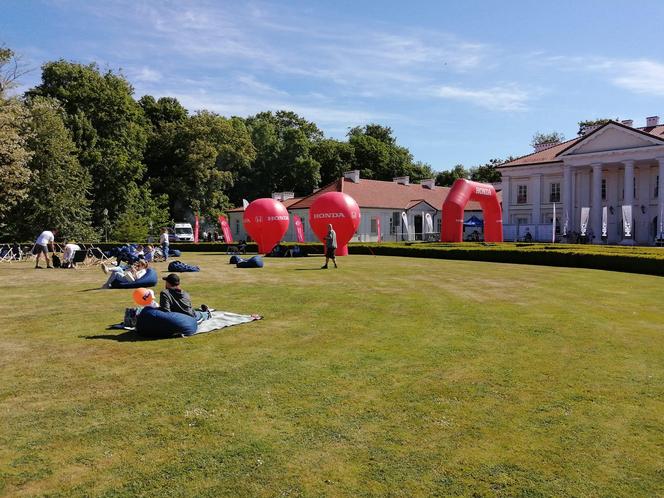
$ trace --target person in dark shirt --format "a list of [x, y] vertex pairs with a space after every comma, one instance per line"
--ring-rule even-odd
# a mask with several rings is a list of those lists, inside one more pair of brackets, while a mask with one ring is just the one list
[[167, 312], [176, 312], [185, 314], [195, 318], [199, 321], [209, 319], [211, 316], [209, 309], [205, 304], [201, 305], [201, 311], [194, 310], [190, 295], [185, 291], [180, 288], [180, 277], [176, 274], [172, 273], [162, 278], [165, 282], [165, 289], [160, 294], [160, 310]]

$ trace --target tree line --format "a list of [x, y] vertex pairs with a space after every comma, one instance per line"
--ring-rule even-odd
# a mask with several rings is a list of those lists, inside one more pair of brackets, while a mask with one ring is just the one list
[[[227, 117], [205, 110], [189, 113], [176, 98], [145, 96], [135, 100], [133, 87], [122, 74], [102, 70], [95, 64], [79, 64], [59, 59], [42, 65], [40, 83], [22, 94], [11, 96], [11, 90], [21, 75], [14, 51], [0, 46], [0, 235], [5, 239], [28, 240], [43, 228], [58, 228], [62, 237], [93, 241], [106, 236], [115, 240], [141, 240], [169, 223], [197, 212], [212, 218], [247, 199], [269, 196], [276, 191], [292, 191], [301, 196], [340, 177], [346, 171], [359, 169], [363, 178], [386, 180], [407, 175], [414, 181], [436, 177], [438, 185], [452, 185], [446, 172], [437, 174], [430, 165], [415, 160], [408, 149], [398, 144], [391, 128], [374, 123], [350, 129], [345, 141], [326, 137], [317, 125], [290, 111], [262, 112], [250, 117]], [[502, 161], [495, 159], [471, 171], [477, 181], [500, 181], [500, 175], [494, 167]]]

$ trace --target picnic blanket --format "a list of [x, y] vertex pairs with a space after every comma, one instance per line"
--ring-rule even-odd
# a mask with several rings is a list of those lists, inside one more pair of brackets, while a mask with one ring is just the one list
[[[263, 317], [259, 315], [245, 315], [222, 311], [213, 310], [215, 311], [211, 311], [211, 318], [203, 321], [199, 323], [195, 335], [212, 332], [218, 330], [232, 326], [263, 319]], [[116, 329], [135, 330], [135, 327], [126, 327], [121, 323], [110, 327]]]

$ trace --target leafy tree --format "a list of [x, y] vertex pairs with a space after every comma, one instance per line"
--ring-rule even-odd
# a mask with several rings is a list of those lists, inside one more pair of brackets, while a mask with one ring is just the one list
[[450, 170], [443, 171], [439, 172], [436, 178], [436, 185], [443, 186], [447, 187], [452, 186], [455, 180], [462, 178], [467, 179], [470, 177], [470, 172], [461, 164], [457, 164]]
[[351, 144], [333, 139], [324, 139], [315, 143], [312, 148], [311, 153], [312, 157], [320, 164], [320, 170], [321, 184], [328, 184], [342, 176], [345, 172], [350, 171], [355, 163], [354, 150]]
[[407, 148], [396, 145], [396, 140], [393, 136], [391, 128], [375, 124], [370, 124], [362, 127], [352, 128], [348, 134], [350, 144], [353, 148], [355, 161], [354, 169], [360, 169], [362, 177], [389, 181], [395, 177], [413, 174], [413, 158]]
[[63, 122], [63, 112], [56, 100], [41, 97], [37, 97], [30, 100], [28, 104], [30, 114], [27, 146], [33, 155], [29, 164], [32, 175], [28, 198], [17, 206], [12, 217], [15, 223], [15, 235], [19, 238], [31, 237], [38, 227], [57, 228], [62, 237], [89, 241], [97, 239], [98, 235], [91, 225], [90, 201], [86, 196], [91, 186], [90, 174], [78, 163], [77, 150], [70, 133]]
[[[579, 129], [577, 133], [579, 136], [583, 135], [586, 127], [592, 126], [599, 126], [603, 125], [607, 123], [612, 120], [609, 118], [597, 118], [599, 119], [583, 120], [578, 122]], [[617, 122], [617, 117], [616, 120]]]
[[213, 113], [203, 111], [180, 122], [163, 123], [160, 129], [151, 140], [146, 156], [149, 160], [148, 171], [155, 192], [169, 195], [172, 215], [177, 218], [183, 218], [194, 212], [209, 214], [215, 216], [230, 206], [227, 195], [236, 180], [248, 174], [251, 162], [255, 157], [255, 151], [249, 134], [242, 120], [238, 118], [225, 118]]
[[250, 168], [241, 175], [236, 176], [235, 186], [230, 197], [237, 203], [244, 195], [249, 198], [254, 198], [267, 196], [276, 191], [293, 191], [300, 194], [309, 194], [320, 182], [320, 164], [312, 155], [314, 144], [323, 139], [323, 134], [314, 123], [309, 122], [292, 112], [280, 111], [275, 113], [265, 112], [247, 118], [246, 123], [256, 150], [256, 157]]
[[542, 144], [555, 143], [562, 142], [566, 139], [563, 134], [555, 131], [548, 133], [544, 133], [537, 131], [533, 136], [531, 140], [531, 146], [535, 147], [534, 146]]
[[11, 89], [15, 87], [17, 82], [27, 71], [21, 64], [19, 58], [14, 51], [4, 45], [0, 45], [0, 98], [7, 98]]
[[474, 181], [485, 183], [497, 183], [501, 181], [501, 173], [496, 167], [512, 159], [512, 158], [505, 160], [494, 158], [487, 163], [470, 169], [470, 179]]
[[153, 96], [145, 95], [139, 100], [139, 104], [143, 110], [146, 117], [155, 128], [159, 128], [166, 123], [182, 123], [188, 116], [188, 112], [180, 103], [176, 98], [168, 97], [163, 97], [156, 100]]
[[68, 116], [66, 123], [72, 132], [78, 151], [79, 161], [93, 177], [92, 200], [93, 218], [98, 226], [103, 220], [103, 210], [107, 209], [111, 219], [115, 219], [125, 208], [132, 190], [143, 178], [145, 168], [142, 160], [147, 138], [147, 123], [142, 109], [132, 96], [133, 89], [126, 79], [109, 71], [102, 74], [96, 64], [84, 65], [60, 60], [47, 63], [42, 67], [42, 83], [28, 93], [32, 96], [43, 96], [55, 98], [61, 103]]

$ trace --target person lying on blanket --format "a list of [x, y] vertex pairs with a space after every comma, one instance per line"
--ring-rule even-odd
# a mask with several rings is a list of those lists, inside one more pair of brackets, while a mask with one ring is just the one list
[[104, 263], [101, 266], [103, 272], [109, 275], [108, 280], [102, 286], [102, 288], [110, 288], [112, 283], [116, 280], [120, 280], [124, 282], [132, 282], [137, 280], [144, 276], [149, 268], [149, 264], [143, 259], [140, 259], [130, 267], [124, 266], [109, 266]]
[[180, 278], [176, 273], [172, 273], [162, 278], [165, 282], [165, 289], [160, 294], [160, 310], [167, 312], [176, 312], [185, 314], [194, 317], [199, 321], [206, 320], [211, 318], [211, 313], [207, 305], [203, 304], [200, 307], [201, 311], [194, 310], [190, 295], [180, 287]]

